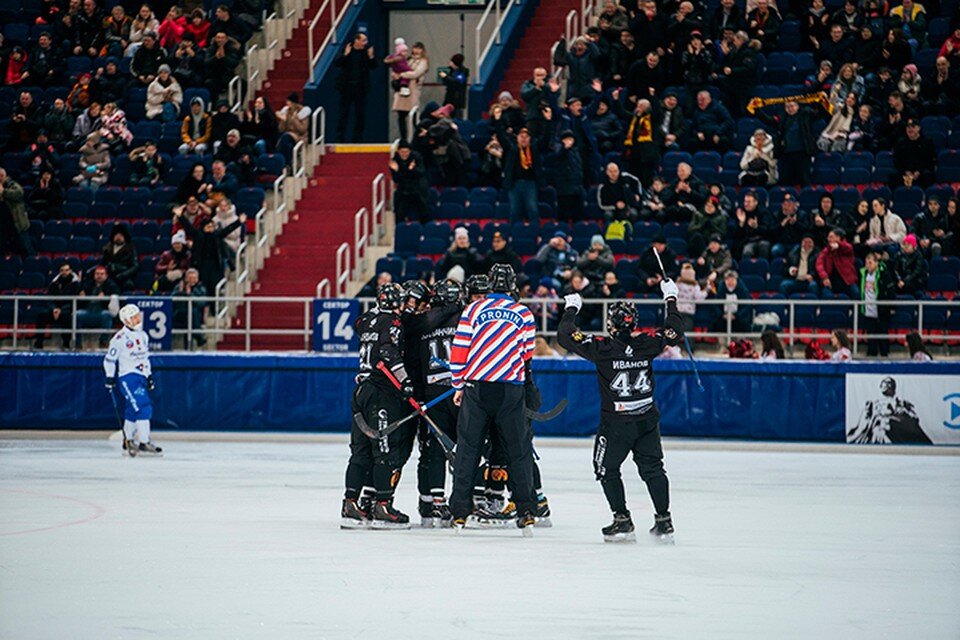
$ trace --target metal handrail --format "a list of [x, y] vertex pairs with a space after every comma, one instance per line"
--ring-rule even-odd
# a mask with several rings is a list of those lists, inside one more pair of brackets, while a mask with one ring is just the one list
[[315, 292], [316, 298], [330, 298], [331, 284], [329, 278], [324, 278], [317, 283]]
[[[336, 0], [324, 0], [311, 21], [307, 29], [308, 45], [308, 61], [309, 67], [308, 76], [311, 81], [316, 81], [316, 67], [323, 53], [329, 44], [337, 44], [337, 28], [351, 4], [356, 5], [358, 0], [346, 0], [340, 10], [336, 10]], [[330, 18], [330, 27], [318, 49], [314, 50], [314, 30], [324, 14], [329, 9]]]
[[412, 141], [415, 136], [415, 127], [419, 120], [419, 105], [414, 105], [412, 109], [408, 113], [406, 117], [409, 140]]
[[387, 207], [386, 188], [386, 177], [384, 173], [380, 173], [374, 179], [371, 185], [372, 196], [371, 201], [372, 220], [373, 242], [378, 246], [386, 234], [386, 224], [385, 215]]
[[581, 34], [580, 29], [580, 23], [577, 10], [573, 9], [565, 16], [565, 38], [567, 47], [572, 46], [574, 40]]
[[239, 75], [234, 75], [228, 83], [228, 102], [231, 107], [231, 112], [236, 113], [242, 108], [242, 92], [240, 89], [240, 79]]
[[320, 157], [321, 158], [326, 155], [326, 115], [324, 107], [318, 106], [313, 111], [311, 115], [311, 130], [312, 134], [311, 143], [311, 153], [314, 158]]
[[336, 283], [335, 297], [346, 297], [347, 293], [347, 286], [349, 282], [351, 273], [350, 254], [350, 247], [348, 243], [344, 242], [338, 247], [336, 255]]
[[303, 178], [306, 170], [305, 167], [306, 160], [305, 155], [305, 150], [306, 144], [304, 140], [299, 140], [295, 145], [292, 151], [292, 173], [294, 178], [299, 179]]
[[248, 102], [254, 91], [258, 81], [261, 75], [261, 71], [258, 64], [254, 64], [253, 62], [257, 53], [258, 45], [254, 44], [247, 50], [247, 99], [243, 102]]
[[581, 19], [581, 33], [585, 34], [594, 16], [596, 5], [594, 0], [581, 0], [581, 7], [580, 11]]
[[368, 249], [370, 242], [369, 210], [365, 207], [361, 207], [355, 214], [354, 219], [354, 268], [358, 273], [354, 274], [354, 278], [365, 269], [366, 261], [368, 254]]
[[[482, 79], [482, 66], [494, 45], [499, 45], [502, 40], [502, 32], [503, 24], [510, 15], [511, 11], [522, 4], [522, 0], [510, 0], [501, 11], [501, 0], [490, 0], [485, 9], [475, 29], [475, 51], [476, 55], [474, 69], [474, 79], [478, 84]], [[484, 26], [491, 13], [495, 14], [496, 22], [491, 35], [485, 46], [481, 45]]]

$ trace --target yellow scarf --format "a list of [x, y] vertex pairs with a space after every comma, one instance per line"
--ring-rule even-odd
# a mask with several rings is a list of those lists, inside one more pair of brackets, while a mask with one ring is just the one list
[[529, 170], [532, 166], [533, 163], [532, 158], [532, 152], [530, 146], [526, 147], [520, 147], [519, 149], [520, 159], [521, 165], [524, 170]]
[[792, 101], [799, 103], [819, 103], [823, 109], [832, 115], [834, 110], [834, 106], [829, 100], [826, 92], [817, 92], [812, 93], [783, 97], [776, 97], [767, 99], [756, 97], [752, 98], [746, 106], [747, 111], [752, 115], [759, 108], [771, 105], [783, 104], [787, 102]]
[[[645, 113], [641, 115], [635, 115], [632, 119], [623, 145], [628, 147], [633, 146], [635, 141], [636, 143], [651, 142], [653, 138], [652, 134], [651, 117], [649, 113]], [[639, 125], [639, 130], [636, 129]]]

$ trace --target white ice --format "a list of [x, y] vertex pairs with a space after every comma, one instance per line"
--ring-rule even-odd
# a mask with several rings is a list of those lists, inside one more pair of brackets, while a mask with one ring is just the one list
[[[637, 544], [603, 544], [598, 530], [611, 519], [591, 470], [589, 442], [567, 447], [538, 444], [555, 526], [526, 539], [516, 531], [342, 531], [337, 528], [347, 444], [165, 442], [164, 459], [122, 459], [117, 441], [0, 441], [0, 638], [17, 640], [135, 638], [724, 638], [960, 639], [960, 457], [809, 452], [707, 451], [667, 446], [666, 463], [672, 485], [676, 546], [657, 546], [643, 531], [651, 525], [650, 503], [631, 463], [624, 464], [628, 496], [639, 530]], [[415, 465], [411, 462], [401, 483], [397, 507], [415, 513]]]

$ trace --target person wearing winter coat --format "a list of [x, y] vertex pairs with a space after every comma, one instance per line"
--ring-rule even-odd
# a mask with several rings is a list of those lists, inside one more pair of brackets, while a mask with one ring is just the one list
[[163, 167], [163, 158], [158, 152], [156, 143], [148, 140], [144, 145], [133, 150], [129, 155], [131, 163], [130, 184], [134, 186], [152, 187], [159, 184]]
[[593, 80], [599, 77], [598, 68], [601, 56], [600, 49], [587, 36], [581, 36], [574, 41], [565, 58], [568, 74], [567, 97], [591, 98], [593, 94], [591, 86]]
[[566, 234], [562, 231], [556, 231], [546, 244], [541, 247], [535, 258], [542, 264], [542, 272], [545, 277], [552, 278], [561, 284], [569, 280], [572, 271], [576, 266], [579, 256], [578, 252], [571, 247], [567, 241]]
[[122, 292], [131, 292], [134, 287], [133, 279], [138, 269], [138, 260], [136, 248], [132, 242], [129, 228], [125, 224], [117, 223], [112, 226], [110, 234], [111, 241], [102, 249], [101, 263], [106, 267], [109, 277], [115, 282]]
[[485, 258], [482, 272], [488, 272], [496, 264], [508, 264], [513, 268], [515, 273], [521, 273], [522, 269], [522, 262], [520, 257], [509, 245], [506, 238], [500, 230], [494, 232], [490, 240], [491, 246], [491, 250]]
[[[677, 254], [669, 246], [663, 234], [658, 234], [652, 238], [650, 246], [641, 253], [638, 260], [637, 275], [640, 280], [641, 291], [645, 293], [652, 293], [659, 290], [665, 272], [667, 278], [676, 279], [679, 273], [679, 264]], [[654, 248], [659, 255], [659, 261], [654, 252]]]
[[829, 122], [818, 138], [817, 146], [821, 151], [830, 152], [845, 152], [848, 148], [848, 140], [852, 128], [854, 116], [857, 112], [857, 99], [855, 94], [849, 92], [844, 99], [843, 103], [836, 108]]
[[35, 251], [29, 234], [30, 222], [24, 200], [24, 191], [21, 185], [9, 177], [5, 169], [0, 166], [0, 253], [13, 252], [25, 257], [33, 255]]
[[875, 253], [868, 253], [865, 259], [865, 265], [859, 272], [863, 303], [860, 309], [862, 328], [866, 333], [884, 337], [868, 338], [868, 356], [887, 356], [889, 352], [889, 340], [884, 336], [888, 332], [890, 320], [894, 310], [892, 306], [875, 304], [881, 301], [894, 300], [896, 296], [896, 284], [887, 264], [880, 260], [880, 256]]
[[73, 178], [73, 183], [78, 186], [92, 190], [96, 190], [109, 179], [109, 170], [111, 166], [111, 159], [108, 145], [103, 142], [99, 133], [94, 131], [80, 150], [79, 166], [82, 172]]
[[888, 209], [886, 201], [882, 198], [875, 198], [871, 204], [874, 216], [869, 223], [869, 236], [865, 244], [875, 251], [882, 251], [886, 250], [892, 253], [897, 250], [897, 246], [903, 241], [907, 232], [906, 227], [901, 217]]
[[716, 234], [724, 238], [728, 229], [729, 217], [719, 206], [719, 199], [715, 196], [709, 196], [699, 211], [694, 212], [688, 227], [687, 241], [688, 245], [688, 255], [699, 256], [705, 249], [710, 237]]
[[117, 153], [125, 150], [132, 143], [133, 135], [128, 126], [125, 112], [114, 103], [106, 103], [103, 108], [101, 118], [101, 126], [100, 133], [102, 137], [102, 141], [109, 145], [111, 151]]
[[665, 218], [667, 222], [678, 222], [685, 223], [689, 222], [693, 214], [701, 208], [706, 200], [708, 191], [706, 185], [694, 174], [690, 165], [684, 162], [677, 164], [676, 173], [676, 178], [669, 186], [664, 195], [664, 201], [667, 206], [665, 210]]
[[245, 144], [252, 145], [259, 156], [275, 148], [279, 132], [276, 117], [266, 98], [259, 96], [253, 102], [252, 107], [241, 114], [241, 132]]
[[183, 99], [183, 92], [179, 83], [172, 75], [169, 65], [165, 64], [160, 66], [157, 77], [148, 85], [145, 111], [147, 119], [154, 119], [159, 118], [163, 122], [174, 122], [178, 117]]
[[866, 84], [864, 78], [858, 74], [855, 66], [851, 63], [847, 63], [842, 65], [838, 74], [832, 86], [828, 101], [835, 105], [844, 103], [848, 95], [853, 94], [857, 103], [861, 102], [866, 92]]
[[560, 135], [560, 144], [554, 158], [555, 162], [553, 170], [550, 172], [551, 182], [557, 193], [557, 218], [569, 220], [572, 224], [579, 221], [583, 218], [584, 180], [584, 171], [582, 155], [577, 147], [576, 136], [572, 130], [564, 130]]
[[483, 265], [483, 261], [476, 248], [472, 247], [467, 229], [463, 227], [457, 227], [454, 232], [454, 240], [440, 262], [438, 268], [438, 273], [445, 276], [457, 265], [462, 268], [466, 277], [481, 273]]
[[711, 331], [718, 332], [727, 332], [729, 322], [729, 330], [733, 332], [746, 332], [750, 330], [752, 325], [753, 307], [738, 303], [739, 300], [751, 300], [749, 291], [735, 270], [729, 270], [724, 273], [723, 278], [717, 285], [717, 290], [711, 297], [715, 299], [725, 300], [728, 302], [721, 306], [712, 306], [716, 314], [715, 319], [711, 326]]
[[907, 234], [901, 244], [901, 250], [892, 260], [892, 270], [896, 286], [895, 290], [897, 295], [921, 296], [926, 286], [929, 274], [926, 260], [921, 252], [917, 250], [918, 242], [915, 234]]
[[708, 293], [706, 284], [697, 280], [696, 272], [692, 263], [685, 262], [681, 267], [679, 276], [676, 283], [678, 288], [677, 309], [683, 319], [684, 332], [689, 332], [693, 330], [696, 310], [696, 302], [707, 298]]
[[937, 166], [937, 153], [933, 142], [921, 133], [920, 122], [913, 118], [906, 120], [905, 134], [895, 145], [893, 151], [893, 160], [897, 171], [890, 178], [891, 189], [901, 185], [910, 186], [916, 185], [925, 188], [931, 185], [935, 181]]
[[203, 98], [196, 97], [191, 100], [190, 111], [183, 121], [181, 128], [181, 135], [182, 143], [179, 148], [179, 154], [184, 155], [195, 154], [204, 155], [211, 143], [212, 131], [211, 116], [206, 112]]
[[307, 141], [310, 127], [310, 118], [313, 111], [307, 106], [301, 104], [299, 96], [295, 91], [287, 96], [286, 105], [275, 114], [280, 136], [277, 143], [277, 149], [285, 158], [289, 165], [292, 161], [293, 149], [299, 141]]
[[[225, 228], [231, 226], [239, 217], [236, 207], [229, 198], [223, 197], [218, 203], [214, 212], [214, 221], [218, 229]], [[236, 227], [233, 231], [227, 234], [222, 237], [224, 252], [227, 263], [231, 270], [235, 270], [236, 259], [242, 240], [242, 228]]]
[[608, 223], [613, 220], [627, 220], [634, 223], [637, 219], [643, 191], [638, 179], [630, 174], [621, 172], [620, 167], [612, 162], [607, 165], [605, 173], [597, 191], [597, 203]]
[[[544, 180], [543, 156], [549, 145], [548, 135], [543, 135], [538, 140], [528, 128], [522, 128], [514, 137], [505, 131], [502, 117], [498, 119], [495, 113], [494, 128], [498, 139], [504, 147], [503, 172], [503, 188], [508, 191], [510, 200], [510, 217], [511, 223], [526, 221], [533, 225], [539, 225], [538, 189]], [[547, 106], [547, 111], [552, 119], [552, 113]]]
[[[160, 66], [167, 62], [167, 56], [159, 44], [157, 35], [155, 31], [148, 31], [143, 34], [142, 43], [137, 49], [133, 56], [130, 66], [130, 70], [134, 77], [136, 86], [147, 87], [156, 77]], [[135, 32], [131, 32], [132, 39]]]
[[27, 204], [34, 218], [41, 220], [55, 220], [63, 218], [63, 189], [52, 168], [45, 168], [41, 172], [27, 198]]
[[766, 186], [776, 184], [777, 180], [777, 161], [775, 156], [773, 139], [764, 129], [758, 128], [754, 133], [750, 143], [746, 148], [741, 156], [740, 163], [741, 172], [739, 176], [740, 184], [744, 186]]
[[696, 260], [695, 267], [699, 279], [704, 277], [711, 286], [715, 286], [716, 281], [721, 278], [723, 274], [732, 267], [732, 254], [723, 244], [723, 237], [718, 233], [710, 237], [705, 250]]
[[595, 98], [589, 109], [592, 113], [590, 121], [598, 152], [602, 154], [618, 149], [624, 135], [623, 126], [615, 111], [610, 106], [611, 97], [605, 95]]
[[[58, 334], [63, 349], [71, 349], [71, 335], [69, 331], [73, 325], [72, 316], [73, 303], [68, 300], [57, 300], [39, 314], [37, 321], [37, 331], [33, 345], [33, 349], [43, 349], [46, 329], [51, 326], [68, 331]], [[69, 263], [65, 262], [59, 266], [59, 273], [47, 287], [47, 295], [54, 296], [77, 296], [81, 290], [80, 276], [73, 272]]]
[[690, 129], [690, 134], [692, 150], [713, 150], [722, 153], [728, 150], [735, 136], [736, 128], [734, 121], [726, 107], [718, 101], [714, 101], [709, 91], [703, 90], [696, 95], [696, 105], [691, 114]]
[[[549, 103], [549, 93], [558, 93], [560, 89], [559, 81], [555, 78], [547, 79], [548, 75], [547, 70], [541, 67], [533, 69], [533, 77], [522, 84], [520, 97], [526, 105], [525, 124], [534, 138], [540, 138], [546, 125], [544, 110]], [[520, 131], [512, 116], [503, 124], [513, 126], [515, 135]], [[499, 98], [502, 106], [504, 102], [504, 96], [502, 92]], [[508, 108], [504, 107], [503, 115], [507, 115]], [[512, 98], [508, 93], [508, 98]]]
[[461, 118], [466, 105], [466, 97], [469, 85], [469, 69], [464, 66], [464, 58], [463, 54], [458, 53], [451, 56], [449, 71], [441, 70], [438, 75], [445, 87], [444, 104], [452, 104], [454, 107], [453, 118]]
[[101, 104], [94, 102], [78, 116], [73, 126], [72, 132], [73, 140], [72, 145], [74, 149], [79, 149], [80, 147], [92, 133], [99, 132], [102, 126], [102, 117]]
[[162, 293], [171, 291], [175, 288], [192, 264], [192, 255], [186, 244], [186, 233], [181, 229], [171, 236], [171, 248], [162, 253], [155, 267], [155, 280], [153, 291]]
[[799, 245], [795, 246], [789, 253], [787, 259], [787, 269], [778, 291], [786, 297], [796, 293], [810, 293], [816, 296], [819, 292], [818, 275], [816, 269], [816, 262], [818, 255], [812, 234], [808, 233], [803, 236]]
[[151, 33], [155, 35], [160, 26], [160, 21], [158, 20], [148, 4], [144, 3], [140, 8], [136, 16], [133, 17], [130, 30], [130, 42], [124, 54], [126, 56], [133, 56], [142, 46], [147, 35]]
[[[406, 69], [397, 71], [391, 70], [391, 79], [398, 84], [398, 89], [393, 92], [392, 110], [396, 115], [401, 139], [407, 140], [409, 135], [407, 117], [412, 110], [420, 105], [420, 101], [422, 85], [430, 67], [429, 60], [423, 42], [415, 42], [409, 51], [409, 55], [406, 59]], [[389, 65], [387, 61], [398, 56], [404, 57], [404, 53], [396, 53], [383, 61]]]
[[[336, 88], [340, 95], [339, 116], [336, 132], [338, 141], [346, 142], [351, 141], [356, 142], [362, 140], [365, 120], [367, 96], [370, 90], [370, 73], [378, 64], [373, 47], [368, 45], [368, 39], [365, 33], [357, 32], [353, 39], [335, 59], [334, 64], [340, 70], [336, 82]], [[348, 141], [346, 132], [351, 112], [354, 116], [353, 135]]]
[[608, 271], [612, 271], [614, 267], [614, 256], [612, 250], [606, 243], [601, 235], [597, 234], [592, 237], [589, 248], [581, 255], [577, 261], [577, 268], [588, 278], [593, 282], [599, 282], [603, 280], [604, 276]]
[[412, 150], [410, 143], [405, 140], [400, 140], [397, 151], [390, 162], [391, 177], [396, 189], [394, 195], [394, 210], [397, 222], [404, 222], [418, 220], [424, 225], [431, 216], [427, 202], [428, 192], [425, 163], [420, 153]]
[[45, 130], [49, 141], [58, 145], [62, 145], [70, 140], [75, 122], [74, 118], [68, 110], [65, 101], [61, 98], [57, 98], [45, 115], [43, 119], [43, 130]]
[[737, 224], [732, 235], [735, 241], [735, 254], [740, 259], [760, 258], [769, 259], [771, 243], [773, 238], [774, 224], [768, 213], [760, 204], [756, 193], [751, 191], [746, 193], [743, 197], [743, 206], [736, 209]]
[[795, 101], [790, 100], [784, 104], [784, 114], [772, 117], [761, 109], [756, 112], [761, 122], [776, 128], [776, 136], [779, 180], [780, 184], [788, 185], [809, 184], [811, 159], [816, 151], [816, 141], [813, 135], [813, 121], [815, 113], [813, 109], [802, 107]]
[[927, 200], [925, 209], [914, 217], [911, 224], [911, 231], [916, 237], [919, 243], [919, 247], [925, 255], [934, 258], [940, 256], [944, 249], [952, 244], [953, 237], [946, 214], [942, 209], [939, 197], [930, 196]]
[[217, 283], [224, 277], [227, 257], [223, 239], [246, 223], [246, 215], [242, 214], [230, 224], [224, 227], [218, 228], [215, 219], [206, 219], [201, 229], [197, 229], [185, 215], [175, 210], [174, 215], [175, 222], [179, 222], [186, 233], [192, 240], [193, 266], [199, 271], [200, 279], [207, 291], [215, 291]]
[[230, 80], [233, 76], [236, 68], [243, 58], [243, 53], [237, 40], [230, 38], [225, 32], [219, 32], [213, 36], [203, 55], [205, 86], [210, 93], [211, 99], [215, 101], [220, 96], [226, 93]]
[[832, 230], [827, 236], [827, 244], [818, 254], [815, 265], [817, 273], [824, 296], [829, 292], [833, 295], [846, 294], [851, 299], [859, 299], [860, 292], [856, 283], [857, 278], [856, 273], [853, 248], [847, 241], [842, 238], [840, 230]]

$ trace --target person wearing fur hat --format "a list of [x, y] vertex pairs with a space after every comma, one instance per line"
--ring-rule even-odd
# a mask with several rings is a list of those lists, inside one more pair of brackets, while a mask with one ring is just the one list
[[162, 253], [155, 267], [155, 273], [156, 279], [153, 286], [153, 292], [169, 292], [175, 288], [191, 265], [192, 257], [191, 253], [187, 247], [185, 231], [181, 229], [171, 236], [171, 248]]
[[136, 249], [132, 242], [129, 228], [124, 223], [115, 223], [112, 228], [110, 234], [111, 241], [103, 248], [101, 260], [101, 264], [106, 267], [109, 277], [115, 282], [122, 292], [128, 292], [133, 290], [133, 279], [139, 267]]
[[771, 136], [762, 128], [757, 128], [754, 133], [740, 160], [741, 171], [739, 175], [740, 185], [745, 186], [765, 186], [777, 183], [777, 161], [774, 155], [774, 142]]
[[454, 108], [453, 118], [461, 118], [466, 105], [466, 97], [469, 84], [469, 70], [464, 64], [464, 54], [458, 53], [451, 56], [449, 71], [441, 69], [438, 74], [445, 87], [444, 104], [452, 104]]
[[[342, 142], [362, 140], [365, 120], [367, 97], [371, 87], [370, 73], [378, 64], [373, 47], [369, 45], [368, 36], [363, 32], [357, 32], [350, 43], [346, 44], [333, 63], [340, 70], [336, 82], [336, 88], [339, 93], [339, 116], [337, 126], [337, 140]], [[348, 141], [346, 133], [351, 111], [354, 117], [352, 138]]]

